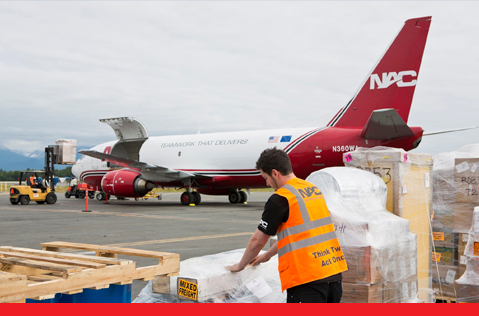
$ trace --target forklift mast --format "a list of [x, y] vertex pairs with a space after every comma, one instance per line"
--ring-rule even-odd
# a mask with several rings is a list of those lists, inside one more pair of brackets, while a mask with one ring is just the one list
[[49, 145], [49, 146], [45, 148], [45, 180], [48, 180], [51, 191], [55, 192], [54, 179], [54, 163], [55, 165], [58, 161], [59, 151], [59, 146], [57, 145]]

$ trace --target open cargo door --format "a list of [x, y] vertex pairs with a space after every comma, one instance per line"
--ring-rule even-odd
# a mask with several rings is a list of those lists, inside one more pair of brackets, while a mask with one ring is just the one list
[[100, 122], [108, 124], [114, 131], [117, 137], [118, 141], [113, 147], [111, 151], [111, 155], [118, 156], [135, 160], [140, 160], [139, 153], [142, 145], [148, 138], [148, 133], [145, 127], [138, 119], [131, 117], [121, 117], [117, 118], [100, 119]]

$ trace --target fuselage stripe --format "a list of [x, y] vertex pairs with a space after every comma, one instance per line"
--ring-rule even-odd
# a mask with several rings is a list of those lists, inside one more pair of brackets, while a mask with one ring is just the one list
[[328, 123], [328, 127], [334, 126], [339, 120], [352, 103], [356, 96], [355, 97], [351, 99], [348, 103], [341, 111], [333, 120], [329, 125]]
[[284, 150], [287, 154], [288, 153], [290, 152], [302, 142], [306, 139], [310, 137], [318, 132], [323, 130], [327, 128], [328, 127], [322, 127], [324, 128], [319, 128], [307, 133], [306, 134], [301, 136], [292, 143], [285, 148]]

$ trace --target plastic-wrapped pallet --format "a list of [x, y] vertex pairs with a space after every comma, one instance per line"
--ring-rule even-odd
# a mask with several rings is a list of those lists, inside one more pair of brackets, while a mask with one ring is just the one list
[[470, 303], [479, 303], [479, 207], [474, 207], [472, 226], [468, 235], [468, 241], [465, 248], [464, 253], [466, 268], [465, 273], [457, 280], [455, 282], [457, 290], [457, 302]]
[[416, 236], [409, 231], [409, 221], [399, 217], [387, 211], [386, 207], [387, 195], [387, 188], [384, 182], [378, 177], [369, 172], [354, 168], [334, 167], [320, 170], [312, 173], [306, 180], [316, 185], [322, 192], [331, 215], [349, 270], [343, 273], [343, 296], [341, 302], [360, 302], [364, 303], [393, 302], [417, 302], [422, 301], [417, 298], [417, 259]]
[[463, 253], [469, 237], [468, 233], [470, 229], [474, 207], [479, 204], [478, 186], [479, 180], [479, 144], [471, 144], [452, 152], [440, 153], [434, 157], [432, 176], [433, 184], [433, 199], [432, 208], [434, 212], [432, 223], [432, 233], [434, 242], [432, 274], [433, 287], [437, 294], [438, 299], [445, 298], [455, 300], [457, 293], [457, 286], [454, 281], [462, 275], [466, 268], [466, 258]]
[[282, 293], [278, 269], [278, 258], [274, 255], [268, 262], [255, 266], [250, 266], [239, 272], [233, 273], [226, 269], [226, 266], [232, 265], [240, 261], [245, 249], [240, 249], [201, 257], [191, 258], [180, 262], [180, 272], [178, 276], [166, 277], [159, 277], [152, 281], [144, 288], [133, 302], [138, 303], [167, 303], [190, 302], [243, 303], [279, 303], [286, 302], [286, 291]]
[[427, 302], [433, 302], [432, 291], [431, 264], [432, 249], [431, 244], [431, 227], [430, 223], [432, 194], [430, 178], [431, 169], [433, 160], [431, 155], [427, 154], [409, 153], [401, 149], [386, 147], [375, 147], [371, 148], [358, 148], [352, 152], [344, 153], [343, 158], [344, 166], [359, 168], [373, 173], [383, 180], [388, 189], [387, 196], [386, 209], [400, 217], [409, 220], [409, 228], [411, 232], [417, 235], [417, 258], [419, 297]]
[[71, 139], [58, 139], [60, 140], [56, 140], [55, 144], [59, 146], [59, 151], [58, 164], [75, 164], [76, 160], [76, 156], [77, 140]]

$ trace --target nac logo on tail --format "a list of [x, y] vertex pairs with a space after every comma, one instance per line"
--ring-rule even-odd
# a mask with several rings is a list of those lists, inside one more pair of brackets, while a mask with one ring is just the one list
[[393, 84], [396, 83], [398, 87], [404, 87], [415, 86], [417, 81], [415, 78], [409, 81], [404, 82], [403, 79], [410, 79], [406, 77], [417, 78], [417, 73], [412, 70], [407, 71], [402, 71], [398, 73], [394, 72], [382, 73], [382, 80], [378, 74], [372, 74], [370, 78], [370, 89], [373, 90], [377, 85], [377, 89], [383, 89], [387, 88]]

